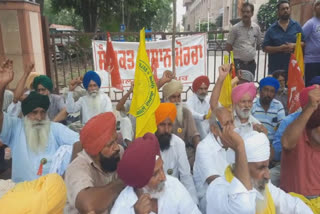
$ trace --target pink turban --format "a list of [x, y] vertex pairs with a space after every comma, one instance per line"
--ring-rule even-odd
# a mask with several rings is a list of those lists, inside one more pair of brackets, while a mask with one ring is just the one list
[[248, 82], [250, 83], [244, 83], [239, 85], [234, 88], [233, 87], [232, 94], [232, 101], [234, 104], [238, 103], [245, 94], [250, 94], [248, 95], [252, 98], [250, 99], [254, 99], [256, 95], [256, 88], [253, 82]]
[[195, 94], [203, 83], [208, 87], [209, 87], [210, 83], [209, 78], [206, 76], [201, 76], [197, 77], [193, 82], [192, 87], [192, 89]]

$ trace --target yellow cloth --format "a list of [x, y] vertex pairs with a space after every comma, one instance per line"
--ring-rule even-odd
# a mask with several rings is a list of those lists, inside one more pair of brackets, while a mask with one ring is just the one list
[[210, 119], [212, 112], [210, 108], [208, 112], [208, 113], [205, 117], [206, 120]]
[[57, 174], [49, 174], [32, 181], [24, 182], [18, 184], [12, 189], [5, 194], [0, 200], [0, 207], [1, 213], [14, 214], [62, 214], [64, 209], [67, 198], [66, 191], [66, 187], [64, 182], [61, 176]]
[[301, 199], [313, 212], [313, 213], [317, 214], [315, 213], [320, 213], [320, 197], [314, 198], [315, 199], [310, 199], [310, 200], [305, 197], [302, 195], [296, 193], [290, 192], [289, 194], [294, 197], [297, 197]]
[[[255, 213], [258, 214], [276, 214], [276, 212], [274, 202], [272, 198], [271, 194], [267, 185], [266, 184], [266, 188], [267, 202], [268, 203], [266, 208], [264, 212], [260, 213]], [[225, 172], [225, 176], [226, 180], [230, 183], [234, 177], [233, 173], [232, 172], [230, 164], [226, 169]]]
[[304, 76], [304, 62], [303, 53], [301, 45], [301, 33], [297, 33], [297, 37], [296, 41], [295, 50], [294, 54], [298, 63], [301, 73], [302, 77]]
[[144, 136], [145, 133], [149, 132], [154, 133], [157, 129], [156, 121], [154, 113], [160, 104], [160, 100], [156, 82], [155, 82], [152, 70], [150, 66], [149, 60], [147, 54], [145, 44], [145, 32], [144, 27], [140, 32], [140, 42], [138, 51], [138, 55], [136, 61], [136, 66], [135, 73], [133, 94], [132, 101], [129, 113], [136, 117], [136, 138]]
[[219, 101], [221, 104], [223, 106], [228, 109], [231, 107], [232, 103], [231, 95], [232, 91], [231, 82], [231, 77], [230, 72], [226, 77], [223, 83], [220, 94]]

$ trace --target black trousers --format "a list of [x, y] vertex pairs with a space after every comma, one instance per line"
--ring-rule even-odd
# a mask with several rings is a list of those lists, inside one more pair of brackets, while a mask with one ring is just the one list
[[310, 86], [309, 83], [312, 79], [313, 78], [316, 76], [320, 76], [320, 63], [305, 63], [305, 85], [306, 87]]
[[246, 70], [250, 71], [253, 75], [254, 76], [255, 76], [256, 64], [255, 60], [249, 61], [251, 62], [246, 62], [239, 59], [234, 59], [234, 61], [236, 68], [240, 68], [242, 70]]

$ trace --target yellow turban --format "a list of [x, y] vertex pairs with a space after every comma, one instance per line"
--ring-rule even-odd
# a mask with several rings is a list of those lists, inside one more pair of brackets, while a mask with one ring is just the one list
[[171, 122], [173, 123], [175, 120], [177, 112], [175, 104], [171, 103], [160, 103], [160, 104], [155, 113], [156, 120], [156, 124], [158, 125], [167, 118], [170, 118]]
[[163, 96], [166, 101], [171, 95], [178, 92], [179, 93], [181, 93], [183, 90], [183, 86], [181, 82], [182, 81], [178, 81], [174, 79], [173, 79], [168, 83], [166, 83], [163, 87]]
[[33, 84], [34, 78], [40, 76], [40, 73], [35, 72], [31, 72], [28, 77], [25, 84], [25, 88], [28, 88], [26, 89], [30, 90], [34, 87], [32, 86]]
[[18, 184], [12, 189], [3, 196], [0, 200], [0, 207], [3, 213], [19, 213], [42, 214], [42, 213], [49, 214], [62, 214], [64, 209], [67, 198], [66, 191], [66, 187], [63, 180], [61, 176], [57, 174], [49, 174], [32, 181], [23, 182]]

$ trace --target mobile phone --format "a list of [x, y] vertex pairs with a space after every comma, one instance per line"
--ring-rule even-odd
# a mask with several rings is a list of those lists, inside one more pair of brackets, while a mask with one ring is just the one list
[[221, 132], [223, 131], [223, 129], [221, 125], [221, 124], [217, 118], [216, 121]]

